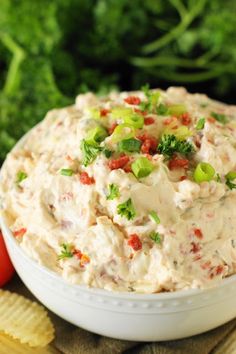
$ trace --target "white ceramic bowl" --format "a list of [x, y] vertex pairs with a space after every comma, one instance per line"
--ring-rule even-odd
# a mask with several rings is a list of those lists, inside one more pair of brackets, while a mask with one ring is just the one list
[[186, 290], [170, 293], [149, 294], [123, 293], [113, 292], [76, 285], [68, 284], [58, 275], [38, 264], [27, 256], [14, 238], [2, 217], [0, 222], [5, 242], [12, 261], [17, 272], [25, 284], [40, 301], [53, 312], [68, 321], [87, 330], [103, 335], [114, 338], [138, 341], [154, 341], [175, 339], [194, 335], [214, 328], [236, 317], [236, 275], [223, 280], [219, 286], [206, 290]]

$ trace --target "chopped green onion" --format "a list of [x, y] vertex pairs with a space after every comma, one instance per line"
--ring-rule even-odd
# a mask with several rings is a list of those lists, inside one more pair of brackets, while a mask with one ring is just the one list
[[129, 125], [130, 124], [120, 124], [115, 128], [113, 133], [111, 136], [112, 141], [115, 143], [116, 143], [124, 139], [128, 139], [134, 137], [135, 135], [135, 131], [134, 127]]
[[208, 163], [202, 162], [198, 164], [194, 172], [193, 177], [195, 181], [195, 182], [200, 183], [206, 181], [210, 181], [214, 178], [215, 174], [215, 169]]
[[137, 113], [133, 113], [133, 114], [129, 116], [123, 117], [123, 120], [125, 124], [129, 124], [131, 126], [135, 128], [140, 129], [143, 127], [144, 123], [144, 117], [141, 115]]
[[124, 119], [126, 117], [130, 117], [134, 113], [132, 108], [124, 107], [116, 107], [112, 109], [111, 114], [112, 118], [116, 120], [119, 119]]
[[154, 165], [145, 157], [140, 157], [131, 164], [131, 168], [136, 178], [142, 178], [148, 176], [154, 169]]
[[192, 132], [185, 126], [183, 126], [185, 125], [181, 126], [176, 129], [170, 128], [172, 127], [167, 127], [163, 132], [164, 135], [172, 135], [176, 136], [176, 138], [182, 141], [187, 139], [188, 137], [192, 136]]
[[72, 249], [72, 245], [67, 243], [63, 243], [61, 246], [61, 252], [58, 257], [59, 260], [67, 258], [72, 258], [73, 256]]
[[163, 116], [168, 115], [168, 106], [164, 104], [160, 103], [157, 107], [156, 112], [157, 114]]
[[147, 99], [146, 101], [142, 101], [139, 106], [142, 111], [153, 112], [155, 112], [156, 107], [158, 102], [161, 95], [162, 94], [158, 91], [153, 92], [149, 90], [151, 89], [150, 88], [148, 84], [147, 84], [140, 89], [144, 92], [144, 93]]
[[125, 139], [119, 142], [118, 145], [118, 151], [121, 152], [139, 152], [141, 147], [141, 141], [133, 138], [129, 138], [131, 139]]
[[136, 214], [131, 198], [129, 198], [126, 202], [122, 203], [117, 206], [117, 213], [120, 215], [125, 217], [129, 220], [133, 219], [134, 218]]
[[160, 219], [156, 212], [153, 210], [149, 212], [149, 215], [152, 220], [157, 224], [160, 224]]
[[161, 235], [157, 232], [153, 232], [150, 234], [150, 238], [156, 243], [160, 245], [162, 243], [162, 239]]
[[92, 107], [87, 109], [86, 109], [89, 114], [89, 115], [92, 119], [99, 120], [101, 119], [100, 110], [94, 107]]
[[23, 171], [18, 171], [17, 175], [16, 176], [16, 184], [20, 184], [23, 180], [27, 178], [29, 176]]
[[235, 171], [231, 171], [227, 173], [225, 177], [226, 179], [226, 184], [229, 188], [229, 189], [233, 190], [231, 189], [236, 189], [236, 184], [232, 182], [232, 181], [236, 179], [236, 173]]
[[120, 193], [119, 194], [119, 189], [118, 185], [114, 184], [110, 184], [109, 187], [109, 194], [107, 196], [107, 200], [112, 200], [118, 197], [119, 197]]
[[112, 156], [113, 152], [113, 151], [110, 150], [105, 148], [103, 151], [103, 155], [104, 154], [106, 158], [110, 158]]
[[182, 115], [182, 114], [187, 112], [186, 106], [182, 104], [177, 104], [173, 105], [170, 105], [168, 108], [168, 115], [178, 116]]
[[98, 126], [94, 128], [90, 130], [89, 130], [88, 134], [86, 138], [86, 140], [89, 144], [94, 145], [96, 146], [98, 142], [99, 143], [102, 142], [107, 136], [108, 135], [106, 129], [100, 126]]
[[72, 176], [74, 173], [75, 172], [71, 169], [67, 169], [65, 168], [60, 170], [60, 174], [64, 176]]
[[83, 156], [82, 164], [86, 167], [87, 166], [93, 162], [101, 151], [102, 151], [102, 148], [98, 145], [96, 146], [90, 143], [83, 139], [81, 142], [81, 146], [80, 146]]
[[197, 123], [196, 126], [196, 130], [202, 130], [204, 128], [205, 124], [205, 118], [200, 118]]
[[227, 116], [226, 115], [214, 112], [211, 112], [211, 116], [217, 120], [219, 122], [223, 124], [229, 123], [228, 122], [229, 120]]
[[218, 172], [216, 175], [216, 181], [219, 183], [221, 183], [221, 178]]

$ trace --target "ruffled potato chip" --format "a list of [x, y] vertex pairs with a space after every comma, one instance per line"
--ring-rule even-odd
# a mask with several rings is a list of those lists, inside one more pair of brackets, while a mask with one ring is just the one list
[[44, 347], [54, 339], [54, 327], [44, 307], [23, 297], [23, 296], [0, 289], [0, 331], [18, 340], [22, 343], [25, 343], [33, 347]]

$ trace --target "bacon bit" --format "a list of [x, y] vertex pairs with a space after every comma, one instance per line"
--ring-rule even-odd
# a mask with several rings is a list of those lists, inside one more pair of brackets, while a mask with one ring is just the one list
[[189, 165], [189, 161], [186, 159], [182, 159], [174, 158], [170, 160], [168, 166], [170, 170], [178, 169], [181, 168], [188, 169]]
[[140, 98], [136, 96], [130, 96], [126, 98], [125, 97], [124, 101], [129, 104], [132, 105], [139, 105], [141, 102]]
[[80, 264], [82, 267], [87, 264], [90, 263], [90, 257], [85, 254], [82, 254], [82, 255], [80, 259]]
[[128, 165], [124, 166], [123, 170], [127, 173], [133, 172], [132, 171], [131, 164], [126, 164]]
[[133, 248], [133, 250], [137, 251], [142, 249], [142, 243], [138, 235], [137, 234], [134, 234], [130, 235], [130, 236], [128, 240], [128, 245]]
[[210, 268], [211, 266], [211, 261], [208, 261], [204, 263], [201, 265], [201, 267], [204, 271], [205, 270]]
[[186, 180], [187, 178], [188, 177], [184, 175], [180, 177], [179, 180], [180, 181]]
[[145, 156], [148, 160], [152, 161], [152, 155], [148, 154], [145, 155]]
[[222, 273], [224, 268], [222, 265], [218, 265], [215, 270], [216, 271], [216, 275], [218, 275]]
[[215, 118], [211, 117], [208, 117], [207, 120], [209, 123], [215, 123], [216, 122]]
[[155, 119], [151, 117], [147, 117], [145, 118], [144, 119], [144, 124], [146, 125], [150, 125], [154, 124], [155, 120]]
[[144, 116], [148, 114], [148, 112], [144, 111], [139, 110], [141, 109], [134, 108], [134, 112], [140, 114]]
[[131, 259], [133, 259], [134, 254], [131, 253], [128, 258]]
[[171, 124], [175, 119], [176, 121], [176, 117], [169, 117], [171, 118], [166, 118], [163, 122], [164, 125], [168, 125]]
[[80, 175], [80, 181], [81, 183], [86, 185], [90, 185], [95, 183], [95, 179], [94, 178], [89, 176], [87, 172], [82, 172]]
[[26, 228], [22, 228], [13, 232], [14, 237], [23, 237], [24, 233], [25, 234], [27, 230]]
[[194, 235], [199, 239], [203, 239], [203, 235], [201, 230], [198, 228], [196, 228], [192, 231], [194, 231]]
[[115, 121], [115, 124], [114, 122], [108, 130], [109, 135], [111, 135], [114, 131], [115, 129], [118, 125]]
[[81, 259], [83, 254], [82, 253], [80, 250], [76, 250], [76, 248], [73, 252], [73, 254], [76, 258]]
[[101, 117], [105, 117], [109, 114], [107, 113], [110, 113], [110, 110], [108, 109], [103, 108], [103, 109], [100, 110], [100, 115]]
[[181, 116], [181, 120], [182, 124], [187, 126], [188, 125], [192, 122], [191, 121], [190, 115], [187, 111], [185, 114], [184, 112]]
[[155, 153], [157, 148], [158, 142], [157, 144], [157, 139], [153, 137], [149, 136], [148, 136], [145, 134], [137, 137], [140, 141], [144, 142], [143, 143], [141, 147], [141, 152], [145, 154]]
[[108, 165], [108, 167], [112, 170], [122, 168], [124, 168], [127, 163], [128, 163], [130, 159], [129, 156], [125, 155], [123, 156], [122, 156], [116, 159], [109, 160]]
[[194, 242], [191, 242], [192, 247], [190, 251], [190, 252], [195, 253], [199, 252], [201, 249], [200, 245]]

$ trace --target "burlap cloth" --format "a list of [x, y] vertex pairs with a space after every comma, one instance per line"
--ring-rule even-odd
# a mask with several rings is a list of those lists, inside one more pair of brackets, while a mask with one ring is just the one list
[[[165, 342], [145, 343], [139, 343], [117, 340], [99, 336], [72, 325], [50, 312], [50, 316], [54, 324], [56, 331], [56, 338], [52, 344], [54, 348], [58, 349], [59, 353], [68, 354], [115, 354], [119, 353], [130, 354], [136, 353], [141, 354], [210, 354], [218, 344], [224, 340], [230, 333], [236, 329], [236, 319], [216, 329], [200, 335], [185, 339]], [[22, 294], [31, 299], [35, 299], [28, 289], [23, 284], [17, 276], [15, 276], [12, 281], [8, 284], [6, 288], [12, 291]]]

